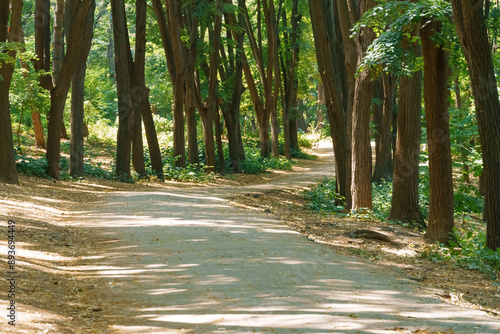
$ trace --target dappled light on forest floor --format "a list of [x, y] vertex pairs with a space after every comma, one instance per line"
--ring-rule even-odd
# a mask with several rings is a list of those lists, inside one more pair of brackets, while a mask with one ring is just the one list
[[103, 310], [92, 315], [102, 324], [115, 333], [212, 333], [245, 333], [250, 332], [297, 333], [390, 333], [398, 329], [413, 331], [430, 329], [444, 332], [452, 328], [461, 333], [496, 333], [500, 327], [500, 321], [493, 318], [485, 318], [481, 311], [463, 310], [440, 302], [430, 292], [391, 268], [343, 256], [306, 238], [265, 214], [231, 207], [226, 200], [213, 195], [205, 197], [183, 190], [164, 192], [109, 193], [107, 204], [97, 212], [77, 219], [82, 227], [111, 240], [99, 245], [104, 256], [100, 258], [81, 260], [79, 275], [102, 281], [95, 291], [97, 297], [92, 304]]

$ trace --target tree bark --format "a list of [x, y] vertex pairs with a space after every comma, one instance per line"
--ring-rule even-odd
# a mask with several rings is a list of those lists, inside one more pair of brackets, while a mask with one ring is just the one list
[[191, 164], [195, 164], [199, 163], [198, 145], [197, 130], [197, 123], [195, 110], [195, 106], [193, 100], [194, 98], [193, 93], [193, 89], [188, 85], [186, 88], [185, 109], [186, 125], [187, 130], [188, 148], [188, 159]]
[[454, 225], [454, 208], [451, 147], [449, 129], [448, 102], [448, 76], [449, 70], [448, 65], [449, 53], [440, 46], [432, 41], [433, 35], [441, 30], [441, 23], [435, 21], [427, 22], [421, 30], [421, 39], [424, 63], [424, 96], [427, 130], [427, 141], [429, 156], [429, 169], [430, 193], [428, 227], [425, 239], [431, 243], [437, 242], [448, 244]]
[[335, 156], [335, 161], [337, 181], [337, 186], [339, 195], [345, 198], [345, 207], [349, 209], [351, 195], [348, 169], [350, 157], [347, 154], [350, 140], [347, 134], [347, 112], [346, 89], [347, 91], [344, 61], [345, 61], [341, 36], [339, 36], [340, 29], [337, 9], [333, 6], [332, 2], [327, 0], [321, 1], [309, 0], [309, 5], [316, 49], [323, 52], [317, 52], [318, 65], [324, 88], [328, 119], [332, 133], [333, 149]]
[[180, 20], [182, 16], [181, 8], [182, 2], [178, 0], [166, 2], [166, 8], [168, 27], [168, 32], [169, 36], [168, 40], [171, 44], [172, 54], [166, 57], [172, 57], [173, 64], [175, 68], [175, 72], [171, 73], [173, 83], [174, 97], [173, 116], [174, 120], [173, 151], [173, 156], [177, 159], [175, 163], [177, 167], [185, 167], [185, 149], [184, 126], [184, 103], [185, 91], [184, 86], [186, 82], [185, 69], [185, 54], [181, 40], [180, 29]]
[[[362, 208], [372, 209], [372, 198], [371, 165], [372, 157], [369, 130], [370, 116], [374, 82], [371, 79], [371, 74], [367, 68], [356, 76], [352, 120], [352, 170], [351, 191], [352, 203], [351, 208], [355, 210]], [[356, 44], [358, 60], [358, 64], [360, 64], [368, 47], [374, 39], [374, 34], [371, 28], [363, 27], [360, 32], [354, 39]], [[373, 0], [362, 0], [358, 6], [358, 12], [363, 13], [374, 6]]]
[[[12, 184], [18, 184], [18, 179], [12, 133], [12, 128], [10, 116], [10, 110], [9, 91], [14, 68], [12, 64], [8, 62], [0, 61], [0, 155], [0, 182]], [[12, 7], [10, 11], [9, 6], [9, 1], [4, 1], [0, 2], [0, 43], [7, 42], [20, 42], [21, 38], [21, 19], [23, 2], [20, 0], [11, 0]], [[9, 51], [2, 51], [4, 56], [14, 59], [17, 54], [13, 49]], [[9, 15], [12, 9], [10, 28], [10, 33], [8, 29]], [[5, 59], [1, 56], [0, 59]]]
[[[271, 147], [271, 142], [269, 138], [270, 132], [270, 117], [273, 112], [277, 112], [277, 103], [279, 92], [280, 80], [279, 65], [277, 53], [277, 22], [273, 0], [264, 0], [261, 7], [259, 1], [258, 12], [259, 18], [264, 13], [268, 41], [267, 46], [267, 63], [264, 63], [264, 57], [262, 43], [261, 23], [258, 18], [257, 35], [257, 40], [255, 37], [246, 5], [244, 10], [246, 21], [246, 30], [250, 44], [258, 69], [264, 92], [262, 99], [257, 88], [251, 71], [245, 57], [244, 62], [244, 72], [247, 83], [256, 114], [257, 121], [259, 129], [260, 151], [262, 157], [270, 157]], [[275, 155], [276, 146], [275, 144], [273, 155]], [[274, 134], [278, 132], [275, 127]], [[274, 142], [277, 136], [275, 134]]]
[[[238, 25], [241, 29], [241, 31], [232, 30], [231, 32], [228, 32], [228, 39], [232, 38], [236, 45], [236, 53], [232, 48], [231, 43], [227, 43], [228, 51], [230, 55], [228, 61], [228, 70], [220, 72], [224, 82], [229, 79], [231, 73], [234, 77], [234, 82], [231, 100], [223, 103], [222, 109], [227, 130], [228, 144], [232, 170], [236, 173], [241, 173], [240, 163], [241, 157], [239, 150], [241, 138], [240, 125], [239, 121], [241, 96], [243, 92], [243, 47], [245, 23], [245, 19], [243, 15], [244, 5], [244, 0], [238, 0], [238, 8], [240, 9], [237, 21], [234, 13], [225, 13], [225, 21], [229, 24], [234, 26]], [[230, 4], [232, 0], [225, 0], [225, 4]]]
[[53, 70], [53, 84], [55, 85], [58, 79], [62, 64], [63, 60], [64, 50], [64, 37], [63, 32], [64, 18], [64, 14], [65, 0], [57, 0], [55, 10], [53, 30], [53, 56], [52, 60]]
[[[136, 0], [136, 34], [134, 58], [132, 65], [133, 69], [131, 87], [132, 107], [134, 115], [134, 132], [132, 144], [133, 149], [132, 154], [132, 160], [135, 171], [142, 177], [147, 177], [144, 159], [144, 153], [142, 133], [142, 114], [150, 114], [149, 110], [142, 110], [148, 107], [148, 103], [144, 103], [148, 98], [148, 92], [145, 81], [146, 35], [146, 17], [147, 5], [145, 0]], [[130, 59], [132, 58], [130, 54]]]
[[49, 113], [48, 122], [47, 150], [46, 155], [48, 162], [48, 174], [55, 179], [59, 179], [60, 165], [59, 167], [60, 155], [60, 141], [63, 122], [63, 113], [66, 100], [72, 79], [73, 79], [80, 56], [80, 44], [83, 39], [84, 23], [91, 6], [93, 0], [78, 1], [74, 0], [73, 7], [71, 25], [71, 30], [68, 36], [67, 50], [56, 85], [50, 92], [51, 98], [51, 105]]
[[52, 79], [49, 73], [51, 60], [50, 57], [50, 0], [36, 0], [35, 7], [35, 23], [34, 27], [35, 39], [35, 52], [38, 58], [34, 62], [34, 66], [36, 71], [44, 70], [47, 74], [40, 77], [40, 85], [45, 89], [50, 91], [53, 87]]
[[73, 177], [84, 177], [84, 96], [86, 65], [87, 60], [91, 47], [93, 35], [93, 29], [95, 6], [95, 1], [93, 1], [86, 18], [83, 34], [83, 38], [81, 42], [80, 57], [78, 61], [76, 72], [72, 82], [71, 115], [70, 151], [70, 161], [69, 174]]
[[500, 201], [500, 151], [500, 104], [491, 51], [489, 43], [483, 10], [483, 1], [461, 0], [452, 0], [453, 12], [459, 38], [469, 69], [471, 80], [471, 86], [474, 98], [483, 158], [483, 173], [485, 188], [485, 207], [484, 218], [487, 223], [487, 246], [494, 250], [500, 247]]
[[[392, 195], [391, 210], [388, 219], [400, 221], [406, 223], [415, 223], [419, 226], [425, 228], [425, 223], [419, 205], [419, 194], [418, 190], [419, 178], [419, 161], [421, 134], [421, 93], [422, 71], [414, 72], [412, 77], [404, 76], [400, 78], [399, 101], [399, 113], [397, 119], [397, 135], [394, 156], [393, 186]], [[414, 52], [418, 55], [421, 53], [419, 45], [414, 44]]]
[[373, 177], [373, 181], [378, 183], [384, 180], [388, 180], [392, 175], [392, 157], [391, 153], [392, 135], [393, 110], [394, 96], [396, 85], [396, 78], [391, 74], [382, 73], [383, 92], [382, 113], [379, 124], [376, 124], [376, 139], [376, 159]]
[[130, 53], [129, 36], [127, 26], [124, 0], [112, 0], [111, 3], [113, 22], [113, 30], [115, 57], [116, 79], [117, 83], [118, 107], [119, 119], [117, 141], [116, 169], [115, 172], [117, 177], [122, 178], [130, 178], [131, 143], [134, 123], [134, 116], [132, 108], [130, 80], [131, 75], [129, 57]]
[[[297, 108], [297, 83], [296, 69], [298, 65], [300, 49], [297, 42], [300, 32], [298, 27], [302, 17], [298, 12], [298, 0], [292, 1], [291, 26], [291, 32], [287, 33], [285, 30], [283, 39], [288, 47], [292, 50], [288, 58], [284, 59], [288, 54], [281, 52], [284, 83], [284, 100], [283, 117], [284, 139], [284, 148], [285, 158], [292, 159], [291, 148], [298, 149], [298, 145]], [[286, 11], [283, 11], [283, 23], [287, 24]]]
[[223, 147], [222, 138], [222, 126], [219, 113], [218, 110], [215, 114], [215, 131], [217, 147], [217, 154], [219, 166], [219, 171], [221, 175], [225, 175], [226, 171], [225, 170], [225, 164]]

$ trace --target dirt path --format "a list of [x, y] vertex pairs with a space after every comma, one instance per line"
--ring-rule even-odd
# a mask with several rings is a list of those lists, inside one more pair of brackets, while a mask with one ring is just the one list
[[[4, 201], [3, 206], [11, 215], [33, 219], [33, 223], [19, 219], [28, 230], [20, 230], [21, 256], [37, 255], [22, 265], [31, 270], [20, 274], [19, 326], [14, 330], [0, 324], [0, 332], [29, 333], [347, 333], [499, 333], [500, 321], [477, 310], [463, 309], [438, 301], [435, 292], [410, 280], [406, 274], [393, 268], [342, 255], [288, 228], [270, 214], [234, 206], [230, 198], [242, 194], [253, 194], [273, 189], [303, 188], [316, 180], [333, 174], [331, 146], [327, 144], [315, 150], [322, 158], [318, 162], [296, 166], [293, 172], [265, 176], [260, 184], [238, 186], [228, 181], [215, 186], [192, 186], [184, 187], [125, 185], [119, 189], [104, 185], [62, 184], [66, 194], [57, 201], [51, 196], [52, 182], [44, 182], [34, 187], [40, 205], [27, 210], [16, 209], [20, 203]], [[96, 196], [101, 201], [84, 207], [78, 212], [63, 206], [76, 201], [71, 194], [75, 189], [89, 198]], [[57, 224], [45, 227], [50, 231], [43, 249], [29, 250], [31, 241], [44, 227], [38, 219]], [[48, 206], [52, 204], [62, 205], [57, 211]], [[48, 216], [40, 215], [45, 211], [53, 213]]]
[[86, 275], [100, 278], [104, 284], [92, 290], [95, 295], [92, 327], [96, 333], [369, 333], [427, 332], [458, 333], [499, 333], [500, 321], [479, 311], [463, 309], [439, 301], [432, 293], [407, 278], [402, 272], [341, 255], [287, 228], [268, 214], [232, 207], [226, 198], [242, 192], [254, 192], [277, 187], [301, 186], [334, 171], [326, 161], [312, 169], [306, 167], [291, 176], [274, 180], [262, 185], [238, 187], [179, 189], [109, 193], [93, 215], [82, 217], [79, 225], [109, 239], [101, 257], [85, 260]]

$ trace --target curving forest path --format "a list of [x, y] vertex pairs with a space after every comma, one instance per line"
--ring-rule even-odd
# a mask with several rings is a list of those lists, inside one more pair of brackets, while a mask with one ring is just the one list
[[86, 275], [102, 280], [103, 284], [91, 291], [98, 318], [86, 332], [93, 333], [372, 333], [500, 333], [500, 320], [477, 310], [464, 309], [439, 301], [430, 291], [411, 280], [401, 271], [338, 254], [325, 246], [310, 241], [304, 236], [284, 226], [269, 214], [231, 206], [228, 199], [237, 194], [287, 187], [302, 187], [333, 172], [331, 145], [316, 150], [326, 158], [308, 167], [302, 166], [280, 178], [261, 184], [242, 187], [235, 186], [174, 188], [160, 188], [155, 191], [128, 191], [107, 193], [91, 214], [76, 220], [79, 227], [91, 229], [95, 235], [105, 236], [108, 241], [100, 246], [103, 251], [98, 257], [82, 260]]

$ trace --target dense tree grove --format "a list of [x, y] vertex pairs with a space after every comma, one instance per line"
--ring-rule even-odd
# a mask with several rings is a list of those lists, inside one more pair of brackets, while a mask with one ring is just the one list
[[[32, 138], [36, 146], [46, 150], [46, 174], [58, 180], [61, 176], [61, 137], [70, 144], [68, 174], [76, 178], [85, 176], [85, 165], [91, 158], [84, 149], [96, 132], [116, 128], [114, 175], [119, 180], [129, 180], [133, 174], [163, 178], [166, 163], [180, 169], [201, 164], [207, 173], [243, 172], [247, 156], [243, 142], [252, 135], [263, 159], [283, 155], [289, 160], [298, 151], [298, 133], [322, 129], [332, 140], [335, 157], [337, 203], [346, 211], [361, 212], [373, 209], [372, 186], [392, 181], [392, 201], [388, 218], [426, 228], [426, 240], [449, 244], [456, 212], [457, 191], [485, 197], [483, 220], [487, 223], [487, 246], [492, 249], [500, 248], [500, 6], [498, 1], [438, 0], [403, 1], [291, 0], [135, 0], [1, 0], [0, 9], [0, 182], [18, 183], [16, 164], [22, 155], [21, 138]], [[420, 203], [423, 182], [428, 182], [428, 203]], [[168, 127], [167, 139], [157, 134], [160, 127]]]

